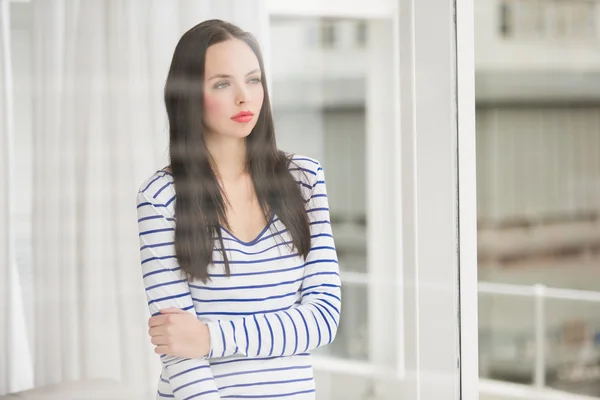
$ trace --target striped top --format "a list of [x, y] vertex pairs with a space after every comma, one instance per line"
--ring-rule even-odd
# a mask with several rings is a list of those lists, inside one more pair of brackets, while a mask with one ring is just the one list
[[[176, 307], [193, 313], [208, 325], [211, 343], [208, 359], [186, 359], [162, 355], [163, 370], [158, 383], [157, 398], [192, 399], [315, 399], [315, 388], [310, 354], [311, 350], [332, 342], [336, 335], [341, 309], [341, 283], [329, 216], [324, 173], [317, 160], [295, 156], [289, 168], [301, 188], [310, 222], [312, 247], [306, 260], [290, 249], [291, 237], [275, 214], [256, 238], [249, 242], [244, 242], [222, 227], [223, 239], [231, 270], [231, 277], [225, 276], [223, 257], [219, 251], [214, 252], [214, 262], [209, 267], [210, 280], [205, 284], [199, 281], [188, 281], [180, 270], [175, 255], [174, 238], [175, 218], [174, 213], [175, 197], [173, 177], [165, 171], [158, 171], [141, 185], [137, 198], [137, 206], [142, 272], [149, 309], [152, 315], [157, 315], [160, 309]], [[215, 239], [215, 250], [220, 245]]]

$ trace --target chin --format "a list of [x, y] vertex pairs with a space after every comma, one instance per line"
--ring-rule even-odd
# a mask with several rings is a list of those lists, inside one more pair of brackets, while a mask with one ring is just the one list
[[244, 138], [248, 137], [251, 133], [255, 126], [255, 124], [252, 124], [252, 126], [241, 126], [231, 131], [232, 136], [234, 136], [240, 138]]
[[248, 137], [251, 133], [252, 132], [252, 128], [248, 129], [245, 129], [238, 132], [236, 136], [241, 137], [239, 138], [244, 138]]
[[222, 136], [234, 139], [242, 139], [248, 137], [251, 133], [254, 128], [255, 128], [256, 124], [247, 124], [243, 125], [241, 124], [237, 124], [233, 126], [231, 125], [227, 125], [213, 128], [211, 131], [217, 133]]
[[252, 131], [252, 129], [238, 129], [240, 130], [230, 131], [225, 134], [228, 137], [241, 139], [248, 137]]

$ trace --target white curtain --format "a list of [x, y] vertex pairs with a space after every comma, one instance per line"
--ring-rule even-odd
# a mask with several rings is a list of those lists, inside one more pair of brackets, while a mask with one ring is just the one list
[[34, 171], [33, 202], [33, 258], [35, 282], [35, 385], [99, 377], [110, 378], [126, 383], [143, 398], [151, 398], [158, 376], [159, 363], [149, 344], [146, 323], [148, 315], [140, 273], [135, 203], [135, 195], [142, 180], [167, 163], [168, 126], [162, 100], [162, 89], [175, 45], [182, 33], [200, 21], [211, 18], [225, 18], [264, 39], [268, 23], [262, 0], [33, 0], [32, 34]]
[[10, 22], [10, 5], [8, 0], [0, 0], [0, 355], [0, 395], [10, 392], [27, 389], [32, 386], [31, 355], [27, 341], [22, 293], [16, 258], [15, 239], [15, 207], [14, 182], [15, 178], [14, 167], [14, 104], [13, 97]]

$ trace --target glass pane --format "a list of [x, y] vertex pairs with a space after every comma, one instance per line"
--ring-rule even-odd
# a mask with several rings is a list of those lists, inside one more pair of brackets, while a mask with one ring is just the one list
[[479, 353], [480, 375], [485, 378], [530, 384], [533, 380], [532, 374], [534, 370], [534, 333], [533, 318], [534, 312], [532, 299], [528, 297], [516, 297], [482, 291], [479, 296]]
[[369, 334], [368, 325], [368, 303], [367, 290], [365, 285], [345, 284], [342, 289], [342, 293], [344, 305], [344, 310], [348, 310], [348, 312], [343, 312], [341, 317], [336, 340], [330, 345], [313, 351], [313, 354], [329, 356], [344, 359], [349, 359], [366, 361], [368, 358]]
[[[367, 273], [367, 265], [365, 172], [367, 167], [365, 150], [366, 130], [365, 90], [366, 80], [366, 65], [363, 58], [365, 37], [368, 32], [362, 32], [365, 21], [337, 18], [282, 18], [272, 17], [271, 22], [271, 34], [273, 109], [278, 136], [278, 146], [283, 149], [293, 149], [300, 154], [318, 159], [325, 169], [332, 226], [341, 270], [363, 274]], [[336, 358], [366, 361], [368, 357], [368, 293], [366, 285], [345, 282], [342, 290], [344, 307], [336, 340], [330, 345], [316, 350], [313, 354]]]
[[278, 144], [280, 148], [318, 159], [323, 166], [326, 176], [332, 226], [342, 269], [357, 272], [366, 272], [366, 199], [365, 173], [366, 169], [365, 148], [366, 133], [365, 110], [366, 65], [364, 59], [364, 21], [348, 19], [322, 18], [275, 18], [271, 18], [271, 34], [273, 109], [278, 135]]
[[[382, 191], [367, 191], [368, 176], [376, 173], [388, 187], [395, 178], [384, 174], [371, 166], [374, 156], [385, 159], [395, 157], [389, 145], [393, 122], [373, 128], [376, 112], [387, 104], [396, 116], [395, 89], [391, 89], [392, 63], [397, 51], [391, 20], [383, 19], [384, 11], [376, 12], [377, 20], [336, 18], [328, 4], [328, 18], [271, 17], [264, 1], [239, 0], [224, 2], [161, 2], [150, 7], [134, 1], [125, 1], [130, 18], [122, 18], [123, 4], [83, 2], [76, 13], [60, 2], [13, 2], [11, 27], [14, 77], [15, 141], [15, 213], [15, 243], [20, 282], [18, 298], [25, 317], [20, 330], [11, 330], [11, 337], [28, 337], [33, 353], [31, 359], [21, 351], [13, 364], [26, 364], [35, 377], [30, 386], [83, 379], [87, 376], [109, 378], [136, 391], [143, 398], [156, 398], [156, 383], [173, 390], [164, 375], [159, 379], [161, 364], [148, 337], [148, 306], [189, 298], [186, 291], [147, 302], [150, 290], [179, 287], [183, 280], [175, 279], [143, 289], [152, 280], [178, 271], [167, 266], [142, 275], [139, 262], [146, 266], [155, 261], [177, 262], [174, 253], [140, 259], [140, 251], [158, 252], [174, 245], [171, 239], [141, 247], [135, 222], [173, 220], [173, 216], [135, 217], [134, 197], [144, 178], [168, 165], [169, 122], [164, 109], [164, 84], [175, 47], [181, 35], [202, 19], [225, 19], [255, 34], [264, 50], [280, 149], [318, 159], [325, 171], [333, 227], [342, 275], [351, 277], [343, 285], [344, 311], [335, 343], [314, 353], [358, 366], [381, 361], [380, 353], [397, 362], [396, 325], [386, 323], [400, 318], [396, 291], [389, 285], [385, 291], [367, 286], [373, 272], [395, 284], [395, 271], [399, 266], [376, 246], [392, 248], [386, 241], [373, 240], [374, 234], [396, 240], [372, 218], [373, 198], [394, 199]], [[386, 228], [395, 217], [394, 206], [383, 208]], [[225, 298], [221, 302], [247, 304], [258, 301], [252, 298]], [[173, 232], [173, 227], [147, 230], [143, 236]], [[169, 181], [153, 194], [168, 193], [173, 188]], [[385, 67], [374, 87], [374, 67]], [[61, 305], [60, 317], [50, 318], [54, 306]], [[222, 316], [248, 315], [239, 311], [223, 311]], [[168, 208], [175, 196], [154, 206]], [[103, 320], [102, 330], [93, 326], [99, 314]], [[349, 6], [345, 1], [338, 11], [341, 16]], [[373, 39], [374, 25], [379, 36]], [[384, 0], [375, 3], [389, 7]], [[377, 254], [376, 262], [367, 256]]]
[[[398, 366], [399, 338], [396, 321], [402, 317], [399, 313], [399, 291], [392, 286], [400, 269], [396, 262], [395, 225], [388, 223], [395, 218], [396, 208], [392, 182], [399, 178], [394, 176], [394, 122], [382, 124], [381, 119], [393, 120], [398, 110], [393, 109], [395, 93], [390, 89], [393, 58], [392, 45], [395, 41], [392, 21], [354, 18], [288, 17], [274, 16], [270, 19], [270, 51], [272, 102], [278, 145], [281, 149], [318, 159], [323, 166], [327, 186], [331, 219], [343, 284], [343, 312], [337, 337], [333, 344], [314, 352], [330, 369], [341, 368], [351, 382], [358, 365], [367, 370], [375, 365], [395, 370]], [[367, 282], [383, 276], [387, 286], [376, 288]], [[382, 183], [372, 190], [367, 187], [375, 173]], [[381, 102], [389, 104], [391, 111], [384, 111], [383, 118], [376, 115], [383, 108]], [[382, 200], [389, 201], [389, 206], [379, 207]], [[332, 398], [344, 395], [340, 392]], [[380, 209], [388, 210], [383, 214]]]
[[549, 386], [553, 388], [583, 395], [600, 397], [600, 298], [594, 302], [552, 299], [546, 300], [545, 329], [547, 333], [548, 347], [549, 351], [546, 366]]
[[[503, 4], [520, 5], [510, 9], [523, 11], [522, 17], [511, 20], [523, 25], [514, 29], [515, 34], [507, 38], [490, 17], [494, 2], [475, 2], [477, 158], [478, 234], [480, 296], [480, 376], [502, 387], [502, 381], [523, 383], [523, 392], [537, 398], [551, 388], [566, 392], [600, 396], [600, 380], [598, 351], [600, 292], [600, 143], [600, 92], [597, 85], [597, 72], [600, 68], [597, 43], [598, 2], [585, 0], [564, 1], [556, 0], [503, 0]], [[490, 284], [502, 284], [502, 294], [489, 294]], [[504, 373], [499, 370], [500, 358], [509, 366]]]

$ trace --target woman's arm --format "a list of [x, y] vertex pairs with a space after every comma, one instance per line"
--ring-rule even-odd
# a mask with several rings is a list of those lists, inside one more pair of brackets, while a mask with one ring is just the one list
[[[137, 206], [139, 237], [143, 278], [148, 305], [151, 314], [155, 316], [160, 314], [160, 310], [175, 307], [188, 312], [196, 318], [195, 311], [189, 289], [187, 280], [179, 267], [175, 256], [174, 237], [175, 222], [173, 216], [165, 205], [160, 203], [149, 193], [139, 192], [137, 198]], [[161, 359], [166, 370], [175, 399], [188, 399], [192, 398], [216, 400], [220, 398], [216, 384], [208, 360], [199, 358], [195, 359], [163, 355]], [[165, 319], [177, 317], [164, 315]], [[154, 336], [152, 341], [161, 339]]]
[[230, 320], [219, 320], [207, 322], [210, 332], [211, 349], [210, 358], [217, 358], [236, 355], [252, 357], [287, 356], [306, 352], [332, 342], [337, 332], [341, 309], [341, 284], [337, 257], [329, 217], [329, 209], [323, 170], [319, 165], [311, 183], [312, 191], [308, 206], [312, 242], [312, 246], [305, 263], [301, 304], [288, 310], [261, 314]]

